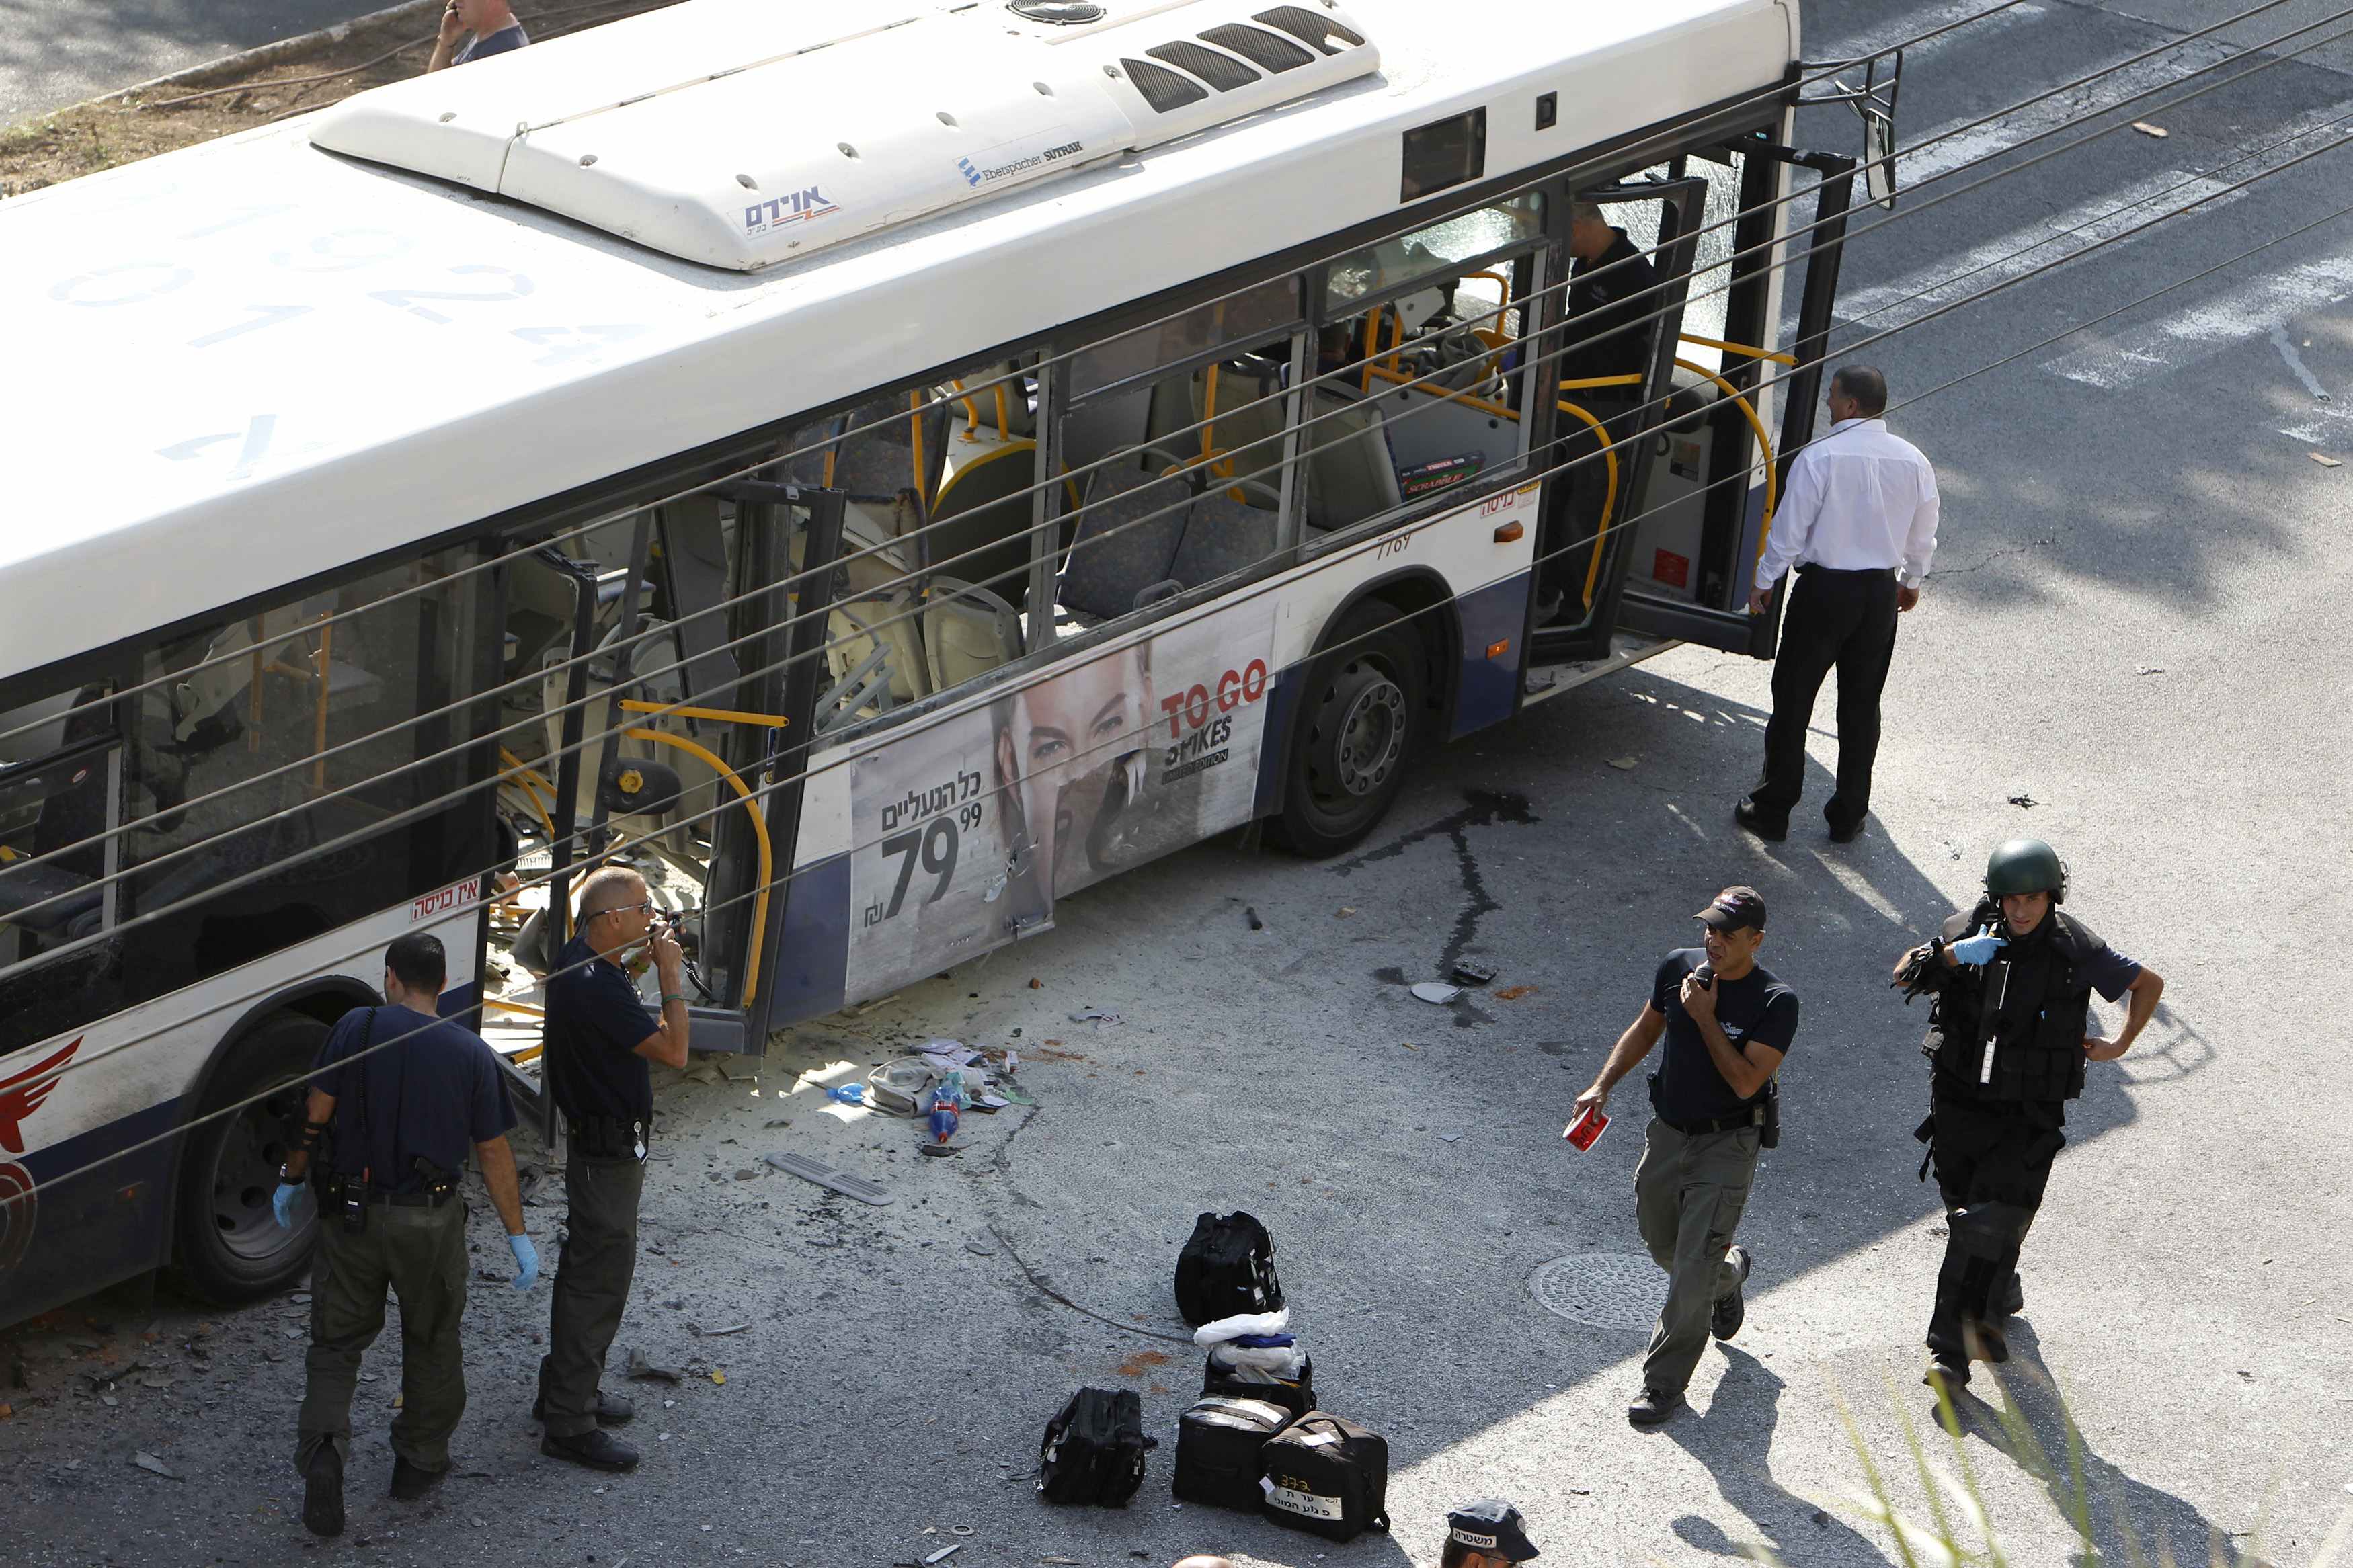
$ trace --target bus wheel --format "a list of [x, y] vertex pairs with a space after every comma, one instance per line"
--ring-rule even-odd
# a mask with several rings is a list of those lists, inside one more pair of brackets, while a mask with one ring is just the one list
[[304, 1015], [280, 1013], [234, 1044], [207, 1089], [199, 1117], [234, 1105], [239, 1108], [198, 1122], [190, 1131], [176, 1193], [175, 1270], [197, 1295], [227, 1305], [270, 1294], [295, 1282], [307, 1266], [316, 1237], [315, 1205], [306, 1205], [307, 1217], [291, 1232], [278, 1226], [271, 1211], [271, 1194], [303, 1118], [304, 1087], [300, 1080], [328, 1033], [326, 1026]]
[[1423, 649], [1413, 632], [1389, 606], [1372, 602], [1352, 609], [1332, 632], [1328, 649], [1311, 666], [1294, 723], [1279, 837], [1294, 851], [1312, 858], [1335, 855], [1361, 842], [1383, 818], [1402, 789], [1407, 763], [1421, 742], [1428, 717]]

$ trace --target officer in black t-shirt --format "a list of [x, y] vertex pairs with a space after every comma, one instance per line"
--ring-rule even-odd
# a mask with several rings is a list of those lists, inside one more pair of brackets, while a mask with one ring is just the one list
[[[544, 1055], [546, 1082], [570, 1130], [566, 1175], [569, 1217], [554, 1286], [548, 1352], [542, 1362], [533, 1417], [543, 1421], [543, 1453], [601, 1469], [628, 1471], [638, 1464], [638, 1452], [599, 1428], [629, 1420], [634, 1409], [626, 1398], [599, 1392], [598, 1381], [626, 1305], [636, 1258], [638, 1216], [653, 1112], [649, 1061], [683, 1068], [688, 1058], [689, 1018], [683, 988], [681, 950], [667, 927], [656, 927], [649, 889], [637, 872], [612, 866], [590, 874], [580, 889], [577, 935], [564, 947], [545, 988]], [[661, 1016], [659, 1021], [646, 1009], [626, 966], [638, 950], [649, 953], [660, 983]]]
[[514, 1161], [505, 1135], [516, 1121], [491, 1051], [479, 1037], [437, 1016], [437, 1002], [446, 982], [446, 952], [437, 938], [419, 932], [396, 939], [386, 951], [385, 1006], [355, 1009], [340, 1020], [321, 1049], [307, 1099], [306, 1124], [272, 1202], [279, 1224], [293, 1228], [314, 1150], [332, 1133], [316, 1173], [324, 1212], [311, 1281], [311, 1331], [295, 1462], [306, 1483], [303, 1521], [313, 1533], [332, 1538], [343, 1528], [343, 1474], [350, 1446], [350, 1411], [364, 1352], [383, 1330], [387, 1287], [401, 1304], [403, 1405], [392, 1422], [393, 1497], [411, 1501], [429, 1492], [449, 1468], [448, 1440], [463, 1412], [466, 1395], [459, 1324], [467, 1292], [466, 1208], [456, 1189], [469, 1150], [475, 1152], [518, 1266], [517, 1289], [528, 1289], [538, 1273], [537, 1254], [524, 1228]]
[[1629, 1406], [1629, 1420], [1637, 1426], [1658, 1426], [1685, 1403], [1683, 1392], [1709, 1335], [1728, 1341], [1746, 1317], [1742, 1286], [1753, 1264], [1747, 1251], [1730, 1243], [1748, 1195], [1757, 1152], [1778, 1116], [1773, 1079], [1794, 1037], [1799, 1008], [1795, 992], [1755, 962], [1766, 924], [1765, 900], [1753, 887], [1726, 887], [1699, 916], [1705, 947], [1672, 951], [1659, 965], [1645, 1008], [1620, 1037], [1593, 1084], [1577, 1099], [1577, 1109], [1603, 1108], [1614, 1086], [1665, 1038], [1661, 1068], [1649, 1079], [1653, 1113], [1636, 1177], [1638, 1226], [1647, 1249], [1670, 1277], [1668, 1294], [1645, 1357], [1643, 1393]]

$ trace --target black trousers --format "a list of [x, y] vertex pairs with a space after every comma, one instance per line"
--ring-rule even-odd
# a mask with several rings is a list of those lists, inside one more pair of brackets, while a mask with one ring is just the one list
[[1802, 795], [1806, 736], [1822, 680], [1834, 667], [1838, 673], [1836, 790], [1823, 813], [1832, 827], [1842, 831], [1859, 825], [1868, 812], [1872, 777], [1880, 735], [1880, 700], [1890, 666], [1895, 637], [1898, 584], [1892, 571], [1833, 571], [1809, 565], [1797, 571], [1785, 607], [1772, 680], [1773, 710], [1767, 730], [1764, 772], [1751, 796], [1762, 815], [1784, 822]]
[[1947, 1219], [1947, 1241], [1926, 1342], [1942, 1358], [1965, 1361], [1964, 1330], [1968, 1324], [1992, 1318], [1991, 1301], [2016, 1271], [2022, 1244], [2043, 1197], [2053, 1160], [2065, 1143], [2063, 1102], [1980, 1102], [1938, 1092], [1932, 1099], [1931, 1154]]
[[633, 1157], [592, 1159], [574, 1150], [566, 1162], [567, 1227], [553, 1287], [548, 1352], [541, 1363], [539, 1388], [546, 1433], [556, 1437], [575, 1436], [595, 1429], [599, 1384], [607, 1353], [619, 1327], [633, 1279], [644, 1164]]

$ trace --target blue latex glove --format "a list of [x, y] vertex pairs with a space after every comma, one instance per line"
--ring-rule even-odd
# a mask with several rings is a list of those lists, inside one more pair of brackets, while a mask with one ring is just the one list
[[1961, 964], [1980, 965], [1988, 962], [1996, 952], [2007, 945], [2006, 939], [1994, 933], [1991, 925], [1987, 925], [1978, 934], [1949, 943], [1948, 950]]
[[539, 1275], [539, 1259], [535, 1246], [527, 1235], [512, 1235], [506, 1238], [520, 1270], [512, 1285], [518, 1290], [530, 1290]]
[[298, 1204], [305, 1187], [301, 1184], [281, 1184], [273, 1190], [271, 1201], [272, 1211], [278, 1224], [284, 1229], [290, 1230], [296, 1228], [298, 1222], [296, 1213]]

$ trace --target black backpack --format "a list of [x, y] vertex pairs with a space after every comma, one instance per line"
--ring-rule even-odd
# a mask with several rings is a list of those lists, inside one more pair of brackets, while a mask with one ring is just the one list
[[1181, 1415], [1171, 1491], [1184, 1500], [1255, 1512], [1261, 1508], [1261, 1451], [1266, 1443], [1293, 1419], [1289, 1410], [1261, 1399], [1205, 1396]]
[[1311, 1412], [1290, 1424], [1261, 1449], [1264, 1479], [1264, 1512], [1272, 1521], [1345, 1542], [1366, 1529], [1387, 1534], [1390, 1525], [1386, 1512], [1387, 1441], [1364, 1426], [1322, 1412]]
[[1186, 1321], [1195, 1327], [1237, 1314], [1271, 1312], [1284, 1306], [1283, 1293], [1273, 1265], [1274, 1245], [1266, 1228], [1249, 1214], [1238, 1212], [1222, 1217], [1206, 1213], [1199, 1215], [1192, 1236], [1179, 1251], [1174, 1283], [1178, 1308]]
[[1213, 1353], [1206, 1364], [1201, 1394], [1264, 1401], [1281, 1406], [1295, 1416], [1305, 1415], [1315, 1408], [1312, 1357], [1303, 1358], [1298, 1379], [1257, 1381], [1218, 1366]]
[[1140, 1397], [1134, 1391], [1090, 1388], [1080, 1389], [1048, 1425], [1041, 1443], [1038, 1490], [1048, 1502], [1124, 1507], [1135, 1493], [1144, 1477], [1146, 1452], [1158, 1445], [1143, 1432]]

